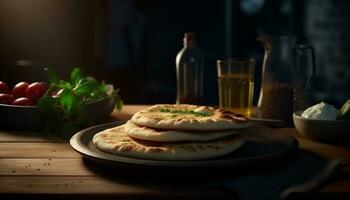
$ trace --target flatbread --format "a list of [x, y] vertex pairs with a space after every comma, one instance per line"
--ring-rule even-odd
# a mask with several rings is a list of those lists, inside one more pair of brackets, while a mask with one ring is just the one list
[[125, 124], [124, 129], [128, 136], [138, 139], [150, 141], [167, 142], [191, 141], [207, 141], [214, 140], [225, 137], [235, 134], [239, 134], [244, 133], [244, 130], [235, 130], [213, 131], [188, 131], [174, 130], [156, 129], [147, 127], [143, 127], [136, 125], [130, 120]]
[[205, 106], [201, 106], [182, 104], [178, 105], [166, 104], [158, 104], [160, 105], [155, 105], [140, 111], [133, 115], [131, 120], [136, 125], [162, 129], [189, 130], [199, 130], [204, 131], [217, 130], [240, 129], [249, 128], [252, 124], [249, 119], [242, 115], [234, 113], [230, 111], [219, 109], [215, 109], [211, 107]]
[[127, 135], [124, 130], [124, 125], [117, 127], [105, 130], [96, 134], [93, 138], [93, 142], [97, 147], [99, 149], [103, 151], [121, 156], [141, 159], [160, 160], [200, 160], [214, 158], [233, 152], [243, 145], [244, 141], [238, 134], [221, 139], [208, 142], [169, 143], [159, 142], [152, 142], [134, 139]]

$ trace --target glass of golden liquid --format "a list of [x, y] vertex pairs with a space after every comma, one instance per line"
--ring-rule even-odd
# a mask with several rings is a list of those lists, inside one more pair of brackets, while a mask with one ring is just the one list
[[253, 111], [253, 104], [254, 82], [254, 69], [256, 61], [252, 58], [231, 58], [226, 60], [218, 60], [217, 63], [218, 85], [219, 87], [219, 102], [220, 108], [231, 110], [238, 112], [247, 116], [251, 116]]

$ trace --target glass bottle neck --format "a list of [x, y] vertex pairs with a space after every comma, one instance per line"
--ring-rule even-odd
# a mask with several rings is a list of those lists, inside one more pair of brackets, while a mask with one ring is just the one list
[[189, 48], [196, 47], [196, 34], [194, 33], [185, 33], [184, 36], [183, 40], [184, 46], [185, 48]]
[[192, 39], [185, 38], [184, 37], [183, 42], [184, 47], [190, 48], [195, 47], [197, 46], [196, 41]]

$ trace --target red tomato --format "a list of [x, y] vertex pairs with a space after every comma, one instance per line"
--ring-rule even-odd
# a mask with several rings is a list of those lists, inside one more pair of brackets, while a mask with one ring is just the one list
[[22, 97], [15, 99], [12, 103], [12, 105], [16, 105], [27, 106], [33, 106], [34, 104], [34, 102], [30, 99], [26, 97]]
[[31, 83], [27, 88], [25, 92], [25, 96], [28, 98], [32, 99], [35, 103], [36, 102], [46, 93], [47, 88], [44, 83], [38, 82], [33, 82], [35, 83]]
[[14, 98], [25, 97], [25, 92], [29, 84], [26, 82], [20, 82], [18, 83], [13, 87], [12, 91], [12, 95]]
[[7, 84], [4, 82], [0, 81], [0, 93], [4, 93], [8, 94], [9, 92], [9, 90]]
[[11, 95], [2, 93], [0, 95], [0, 104], [11, 104], [13, 100], [13, 97]]

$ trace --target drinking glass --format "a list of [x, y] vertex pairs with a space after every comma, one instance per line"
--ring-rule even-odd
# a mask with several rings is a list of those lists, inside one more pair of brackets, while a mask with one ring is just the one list
[[220, 108], [231, 110], [238, 112], [247, 116], [251, 115], [253, 110], [252, 103], [253, 105], [254, 82], [254, 69], [256, 61], [252, 58], [231, 58], [226, 60], [217, 60], [217, 69], [219, 92], [219, 102]]

